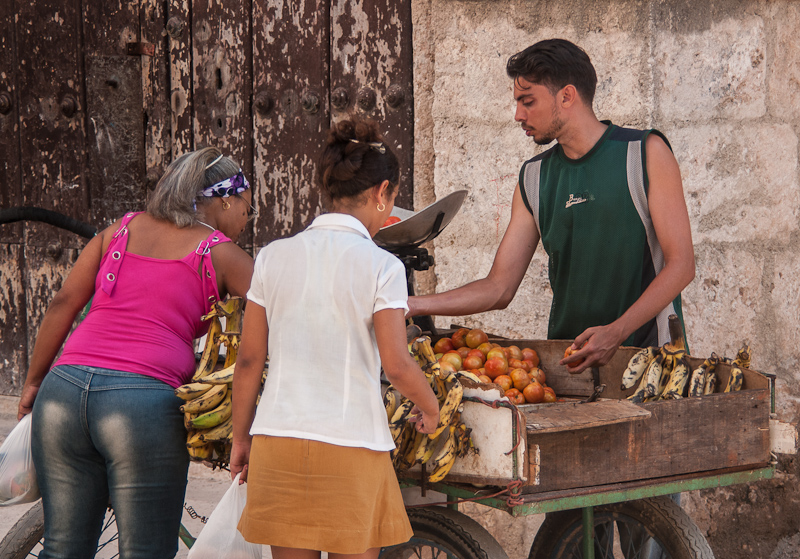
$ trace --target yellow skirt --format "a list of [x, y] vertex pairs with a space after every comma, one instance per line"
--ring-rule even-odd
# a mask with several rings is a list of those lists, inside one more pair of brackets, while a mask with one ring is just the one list
[[247, 482], [247, 502], [238, 526], [245, 540], [255, 543], [344, 554], [358, 554], [372, 548], [399, 544], [409, 540], [413, 534], [403, 503], [400, 489], [388, 453], [359, 448], [343, 447], [315, 441], [285, 437], [255, 436], [252, 443]]

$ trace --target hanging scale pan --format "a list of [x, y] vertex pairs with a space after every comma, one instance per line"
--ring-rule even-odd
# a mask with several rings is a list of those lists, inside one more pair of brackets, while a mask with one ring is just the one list
[[387, 249], [418, 246], [438, 236], [458, 212], [467, 194], [467, 190], [457, 190], [438, 200], [419, 211], [415, 212], [394, 206], [391, 215], [401, 218], [400, 222], [381, 228], [374, 238], [376, 244]]

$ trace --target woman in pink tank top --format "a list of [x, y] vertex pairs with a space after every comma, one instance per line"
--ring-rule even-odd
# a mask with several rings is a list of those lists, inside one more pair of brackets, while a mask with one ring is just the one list
[[[45, 544], [41, 557], [93, 557], [106, 508], [110, 501], [116, 512], [121, 557], [170, 557], [175, 556], [189, 461], [179, 400], [172, 390], [190, 379], [195, 367], [194, 343], [209, 327], [200, 318], [210, 310], [212, 302], [230, 295], [245, 296], [253, 269], [253, 258], [234, 243], [254, 214], [251, 189], [238, 164], [212, 147], [185, 154], [173, 162], [160, 180], [144, 212], [127, 214], [89, 241], [63, 285], [50, 304], [39, 331], [19, 405], [18, 417], [33, 412], [32, 449], [45, 516]], [[85, 319], [67, 339], [76, 316], [91, 298], [93, 304]]]

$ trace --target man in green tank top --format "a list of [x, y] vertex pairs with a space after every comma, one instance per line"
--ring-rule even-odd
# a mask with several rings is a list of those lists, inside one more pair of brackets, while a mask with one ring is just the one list
[[680, 293], [694, 277], [695, 269], [690, 226], [678, 164], [665, 137], [658, 131], [624, 129], [597, 118], [591, 108], [598, 78], [589, 58], [582, 49], [563, 39], [544, 40], [511, 57], [506, 65], [516, 103], [515, 119], [537, 145], [557, 144], [524, 164], [512, 200], [511, 218], [487, 277], [448, 292], [409, 298], [409, 316], [426, 315], [462, 316], [507, 307], [518, 289], [540, 239], [549, 258], [549, 272], [553, 296], [548, 332], [549, 339], [572, 339], [577, 352], [562, 361], [573, 374], [608, 362], [620, 345], [662, 345], [668, 338], [666, 317], [674, 312], [680, 315]]

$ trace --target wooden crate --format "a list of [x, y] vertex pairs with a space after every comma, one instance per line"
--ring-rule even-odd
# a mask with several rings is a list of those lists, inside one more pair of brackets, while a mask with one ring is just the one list
[[[701, 397], [647, 403], [636, 405], [624, 399], [636, 389], [621, 390], [621, 377], [629, 359], [639, 348], [622, 347], [610, 363], [599, 369], [600, 383], [606, 385], [600, 401], [592, 403], [563, 403], [519, 406], [526, 418], [528, 465], [528, 478], [524, 492], [531, 493], [578, 488], [734, 468], [756, 468], [766, 466], [770, 458], [769, 418], [770, 412], [770, 392], [768, 378], [756, 372], [745, 369], [742, 391], [730, 393], [716, 393]], [[534, 348], [547, 375], [547, 384], [554, 388], [557, 395], [584, 398], [593, 392], [592, 374], [588, 370], [578, 375], [571, 375], [558, 363], [570, 341], [496, 340], [499, 344]], [[721, 365], [717, 368], [718, 390], [725, 386], [730, 373], [730, 365]], [[689, 357], [692, 368], [699, 366], [703, 359]]]
[[[621, 390], [621, 378], [630, 358], [639, 348], [621, 347], [606, 366], [599, 368], [599, 381], [606, 386], [597, 402], [577, 403], [593, 393], [594, 385], [590, 370], [573, 376], [558, 364], [570, 342], [558, 340], [513, 340], [496, 338], [491, 341], [506, 346], [530, 347], [536, 350], [547, 376], [547, 382], [565, 402], [519, 406], [526, 423], [526, 447], [515, 449], [525, 453], [517, 456], [525, 463], [515, 472], [509, 462], [483, 453], [470, 462], [457, 462], [447, 481], [501, 485], [521, 476], [525, 482], [524, 493], [535, 493], [596, 487], [613, 484], [695, 474], [706, 475], [733, 469], [754, 469], [767, 466], [770, 460], [770, 391], [768, 378], [754, 371], [744, 370], [743, 390], [731, 393], [715, 393], [703, 397], [635, 404], [626, 399], [636, 388]], [[503, 448], [511, 448], [511, 424], [507, 417], [498, 417], [494, 422], [483, 420], [471, 426], [482, 439], [494, 437]], [[717, 369], [719, 391], [726, 386], [731, 366], [722, 364]], [[495, 399], [483, 384], [483, 393], [476, 387], [464, 392], [485, 399]], [[692, 369], [700, 365], [704, 359], [689, 357]]]

